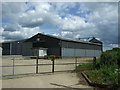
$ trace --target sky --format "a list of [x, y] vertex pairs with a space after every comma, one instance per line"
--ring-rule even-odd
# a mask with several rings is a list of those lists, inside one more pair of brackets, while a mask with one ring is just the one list
[[19, 40], [29, 38], [38, 33], [42, 33], [57, 36], [59, 37], [72, 39], [76, 40], [79, 38], [92, 37], [96, 37], [97, 39], [102, 41], [105, 47], [104, 48], [105, 50], [113, 47], [117, 47], [118, 45], [118, 3], [116, 2], [2, 2], [1, 7], [2, 7], [1, 12], [2, 20], [0, 28], [0, 32], [2, 36], [0, 41], [17, 40]]

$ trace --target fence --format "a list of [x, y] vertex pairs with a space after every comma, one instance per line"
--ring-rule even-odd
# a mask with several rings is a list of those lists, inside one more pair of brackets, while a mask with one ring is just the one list
[[[41, 73], [52, 72], [63, 71], [74, 70], [78, 64], [87, 63], [86, 61], [85, 63], [85, 59], [86, 60], [90, 60], [94, 58], [77, 58], [78, 57], [74, 58], [58, 59], [53, 58], [47, 59], [38, 59], [37, 57], [34, 59], [29, 58], [31, 57], [14, 56], [5, 56], [4, 58], [3, 56], [2, 62], [2, 66], [1, 65], [0, 67], [2, 67], [2, 76], [5, 77], [3, 76], [15, 75], [26, 74], [30, 74], [37, 73], [35, 74]], [[84, 60], [83, 62], [82, 60], [84, 59]]]

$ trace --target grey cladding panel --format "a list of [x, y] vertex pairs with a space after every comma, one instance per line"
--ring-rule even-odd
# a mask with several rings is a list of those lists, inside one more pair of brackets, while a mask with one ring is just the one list
[[53, 55], [60, 56], [60, 48], [48, 48], [47, 53], [49, 55]]
[[22, 55], [27, 56], [32, 56], [33, 55], [32, 44], [31, 42], [25, 42], [27, 43], [23, 43], [22, 48]]
[[62, 47], [66, 48], [70, 48], [83, 49], [89, 49], [94, 50], [92, 49], [101, 50], [101, 49], [102, 46], [98, 45], [100, 46], [96, 45], [95, 45], [84, 43], [78, 43], [70, 42], [62, 41]]
[[62, 53], [62, 57], [76, 57], [74, 56], [83, 57], [97, 57], [101, 55], [101, 51], [99, 50], [95, 50], [85, 49], [81, 49], [67, 48], [62, 48], [62, 52], [60, 53]]

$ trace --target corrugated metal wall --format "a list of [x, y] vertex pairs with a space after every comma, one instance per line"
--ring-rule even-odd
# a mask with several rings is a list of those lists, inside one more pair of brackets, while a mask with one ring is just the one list
[[62, 57], [75, 57], [73, 56], [82, 57], [97, 57], [101, 55], [102, 49], [102, 45], [93, 44], [83, 43], [72, 42], [62, 41], [62, 45], [61, 52]]
[[22, 45], [23, 41], [13, 41], [15, 42], [10, 42], [11, 46], [11, 54], [14, 55], [21, 55], [22, 53]]
[[25, 40], [21, 40], [19, 41], [15, 41], [2, 43], [2, 47], [3, 51], [2, 54], [5, 55], [11, 55], [9, 54], [14, 55], [21, 55], [22, 53], [22, 45], [24, 41]]
[[2, 50], [3, 48], [2, 54], [5, 55], [10, 55], [10, 43], [2, 43]]
[[27, 43], [23, 43], [22, 48], [22, 55], [25, 56], [32, 56], [34, 54], [34, 50], [32, 48], [32, 42], [25, 42]]
[[62, 57], [75, 57], [73, 56], [82, 57], [97, 57], [101, 55], [101, 50], [95, 50], [81, 49], [67, 48], [63, 48], [61, 49]]
[[47, 55], [53, 55], [60, 56], [60, 48], [59, 47], [57, 48], [48, 48], [47, 53]]

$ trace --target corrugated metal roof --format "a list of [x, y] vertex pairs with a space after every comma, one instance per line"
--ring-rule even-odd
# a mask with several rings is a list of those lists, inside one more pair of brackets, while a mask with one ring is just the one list
[[36, 36], [42, 35], [50, 37], [64, 41], [73, 42], [83, 43], [90, 44], [100, 45], [102, 44], [90, 42], [86, 41], [82, 41], [78, 40], [80, 41], [76, 40], [73, 40], [59, 37], [51, 35], [40, 33], [39, 33], [35, 35], [30, 38], [26, 39], [19, 40], [15, 40], [3, 42], [1, 43], [6, 43], [15, 42], [19, 41], [17, 42], [23, 41], [28, 42], [28, 41]]
[[73, 42], [83, 43], [92, 44], [100, 45], [102, 44], [96, 43], [85, 41], [81, 41], [79, 40], [80, 41], [76, 40], [67, 39], [63, 38], [51, 35], [40, 33], [37, 34], [28, 39], [25, 40], [28, 41], [36, 36], [41, 35], [42, 35], [54, 38], [64, 41]]
[[102, 44], [102, 42], [98, 40], [94, 37], [90, 40], [89, 41], [89, 42], [98, 43]]

